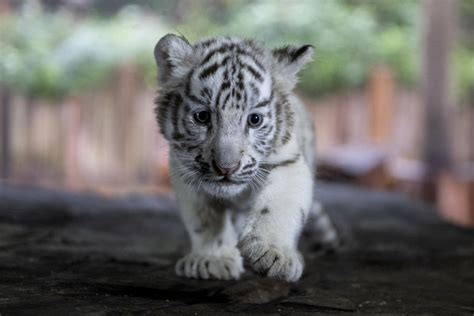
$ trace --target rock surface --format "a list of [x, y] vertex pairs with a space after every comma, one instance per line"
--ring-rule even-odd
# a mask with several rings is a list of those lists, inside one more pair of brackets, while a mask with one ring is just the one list
[[301, 245], [305, 256], [306, 270], [300, 282], [293, 284], [262, 278], [247, 271], [242, 280], [229, 282], [188, 280], [173, 276], [173, 263], [190, 247], [172, 199], [134, 195], [125, 198], [109, 199], [89, 194], [77, 194], [37, 189], [0, 186], [0, 315], [28, 314], [43, 315], [128, 313], [172, 315], [177, 314], [205, 315], [215, 312], [221, 314], [294, 314], [383, 313], [406, 314], [473, 315], [474, 308], [474, 232], [455, 227], [441, 221], [433, 208], [396, 195], [334, 185], [324, 185], [317, 192], [344, 237], [345, 249], [340, 253], [321, 253], [309, 236], [302, 236]]

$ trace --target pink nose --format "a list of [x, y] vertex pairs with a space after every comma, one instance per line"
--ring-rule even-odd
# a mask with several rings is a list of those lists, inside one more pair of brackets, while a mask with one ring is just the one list
[[231, 175], [240, 168], [240, 161], [234, 164], [228, 165], [229, 164], [224, 165], [220, 164], [215, 161], [213, 161], [213, 164], [217, 172], [225, 176]]

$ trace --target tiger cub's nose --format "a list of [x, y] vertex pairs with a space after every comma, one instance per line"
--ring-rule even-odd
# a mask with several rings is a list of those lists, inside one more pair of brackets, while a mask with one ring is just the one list
[[234, 173], [239, 169], [240, 165], [240, 161], [236, 162], [238, 163], [228, 164], [220, 164], [214, 160], [212, 161], [214, 169], [221, 175], [226, 176], [232, 175]]

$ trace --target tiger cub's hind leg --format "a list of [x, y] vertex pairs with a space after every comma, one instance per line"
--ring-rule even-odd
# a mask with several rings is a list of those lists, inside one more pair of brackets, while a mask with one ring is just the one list
[[312, 242], [312, 247], [321, 252], [333, 251], [337, 252], [342, 249], [343, 245], [341, 237], [328, 214], [325, 212], [321, 202], [315, 200], [313, 203], [309, 213], [309, 217], [304, 229], [304, 235], [308, 236]]

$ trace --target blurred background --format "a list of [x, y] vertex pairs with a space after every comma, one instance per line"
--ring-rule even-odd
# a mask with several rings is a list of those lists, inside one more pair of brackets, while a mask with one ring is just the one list
[[261, 1], [201, 0], [156, 1], [96, 0], [0, 0], [0, 185], [38, 186], [93, 192], [113, 196], [130, 192], [170, 194], [166, 143], [159, 134], [153, 113], [156, 86], [153, 47], [160, 37], [169, 32], [182, 34], [192, 42], [203, 37], [228, 34], [259, 39], [271, 47], [309, 43], [316, 47], [316, 60], [302, 72], [298, 93], [309, 106], [316, 125], [320, 161], [317, 178], [404, 193], [436, 204], [446, 219], [464, 225], [474, 225], [474, 0], [339, 0]]

